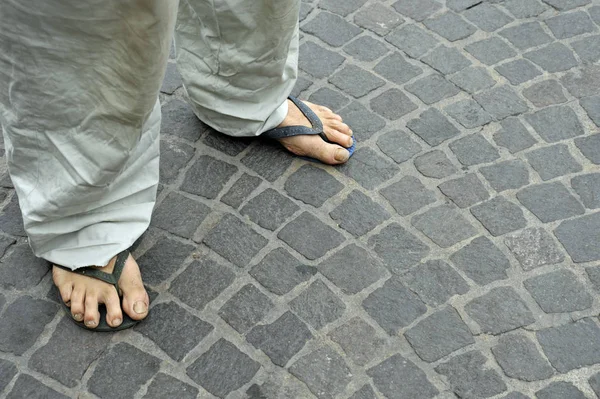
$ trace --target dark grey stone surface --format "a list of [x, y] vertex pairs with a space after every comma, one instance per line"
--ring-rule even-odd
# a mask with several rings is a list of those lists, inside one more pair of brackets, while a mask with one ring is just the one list
[[379, 155], [370, 148], [366, 147], [357, 150], [352, 157], [355, 162], [343, 165], [339, 169], [342, 173], [355, 180], [366, 189], [371, 190], [388, 181], [398, 173], [398, 165]]
[[418, 262], [429, 253], [429, 247], [415, 236], [397, 223], [392, 223], [381, 230], [377, 235], [373, 235], [369, 240], [369, 244], [380, 258], [384, 260], [384, 265], [393, 273], [400, 273]]
[[285, 184], [285, 191], [294, 198], [316, 207], [320, 207], [326, 201], [331, 197], [335, 195], [342, 190], [344, 186], [331, 175], [322, 169], [309, 165], [304, 165], [288, 178]]
[[373, 61], [381, 57], [389, 52], [388, 48], [380, 41], [369, 36], [362, 36], [348, 44], [343, 48], [346, 53], [361, 61]]
[[181, 187], [182, 190], [191, 194], [199, 195], [209, 199], [215, 199], [220, 192], [231, 177], [238, 169], [237, 167], [212, 157], [208, 156], [201, 156], [187, 172]]
[[388, 219], [390, 215], [383, 207], [372, 200], [366, 195], [355, 189], [345, 198], [343, 202], [330, 213], [331, 218], [336, 221], [338, 226], [355, 236], [361, 236], [367, 233]]
[[459, 130], [444, 116], [436, 108], [431, 108], [421, 114], [418, 119], [414, 119], [407, 122], [407, 127], [418, 136], [430, 145], [435, 146], [459, 134]]
[[377, 142], [377, 145], [380, 150], [399, 164], [408, 160], [421, 151], [422, 147], [411, 138], [408, 133], [401, 131], [392, 131], [380, 137]]
[[544, 181], [549, 180], [562, 175], [580, 172], [582, 167], [573, 157], [570, 152], [567, 145], [563, 144], [558, 144], [541, 148], [527, 153], [526, 156], [528, 161]]
[[366, 140], [386, 126], [385, 120], [374, 113], [369, 111], [364, 105], [358, 102], [351, 102], [349, 105], [339, 111], [339, 114], [343, 119], [345, 123], [352, 127], [353, 131], [357, 140]]
[[568, 382], [560, 381], [556, 381], [558, 382], [553, 382], [546, 387], [536, 392], [536, 398], [541, 399], [556, 399], [565, 398], [582, 399], [586, 399], [586, 395], [572, 384]]
[[300, 46], [299, 68], [317, 78], [329, 77], [344, 61], [345, 57], [335, 52], [326, 49], [310, 41], [308, 41]]
[[403, 23], [404, 19], [391, 8], [379, 3], [375, 3], [358, 11], [354, 17], [354, 22], [359, 26], [372, 31], [378, 35], [383, 36], [387, 34], [397, 26]]
[[166, 237], [160, 239], [147, 251], [138, 259], [139, 264], [143, 265], [143, 269], [145, 274], [144, 281], [151, 285], [159, 285], [172, 276], [182, 265], [184, 261], [190, 254], [194, 250], [194, 246], [186, 244], [176, 240]]
[[586, 208], [593, 209], [600, 208], [600, 173], [595, 173], [593, 174], [582, 175], [574, 177], [571, 181], [571, 185]]
[[309, 100], [311, 102], [325, 106], [335, 111], [339, 111], [343, 107], [351, 101], [347, 97], [340, 93], [339, 91], [333, 90], [327, 87], [319, 89], [310, 95]]
[[232, 186], [221, 198], [222, 202], [231, 206], [237, 209], [247, 197], [249, 197], [254, 190], [260, 185], [261, 181], [259, 177], [254, 176], [244, 173]]
[[469, 67], [449, 77], [449, 80], [462, 89], [472, 94], [479, 91], [486, 89], [495, 85], [495, 81], [483, 67]]
[[478, 237], [461, 249], [450, 256], [450, 260], [471, 279], [480, 285], [485, 285], [497, 280], [502, 280], [507, 278], [506, 270], [510, 268], [510, 262], [498, 248], [486, 237]]
[[428, 105], [443, 100], [443, 99], [457, 95], [460, 91], [457, 87], [442, 76], [437, 74], [433, 74], [424, 77], [405, 87], [407, 91], [415, 95], [423, 102]]
[[502, 128], [492, 136], [497, 145], [507, 148], [512, 154], [526, 149], [534, 145], [536, 141], [520, 121], [516, 118], [508, 118], [500, 122]]
[[402, 278], [406, 284], [413, 292], [417, 293], [424, 302], [432, 306], [440, 305], [444, 303], [453, 296], [463, 294], [469, 291], [469, 287], [465, 280], [449, 265], [445, 262], [441, 260], [432, 260], [422, 264], [403, 275]]
[[176, 235], [187, 238], [191, 238], [201, 223], [211, 211], [209, 207], [197, 201], [188, 198], [176, 192], [171, 192], [156, 209], [152, 218], [152, 224], [157, 227], [164, 229]]
[[268, 254], [256, 265], [249, 272], [258, 282], [270, 291], [278, 295], [282, 295], [290, 291], [299, 284], [307, 280], [318, 271], [314, 266], [305, 265], [283, 248], [277, 248]]
[[593, 163], [593, 164], [600, 165], [600, 134], [594, 134], [588, 136], [582, 137], [575, 140], [575, 143], [581, 153]]
[[[437, 40], [432, 35], [416, 25], [411, 24], [399, 27], [386, 36], [386, 40], [412, 58], [418, 58], [437, 45]], [[406, 3], [406, 1], [399, 1], [393, 5], [396, 5]], [[428, 2], [431, 0], [418, 0], [421, 2]], [[417, 0], [409, 0], [414, 2]]]
[[484, 163], [489, 163], [494, 161], [500, 157], [500, 156], [496, 148], [492, 145], [480, 134], [476, 134], [461, 138], [449, 144], [450, 148], [462, 165], [469, 166]]
[[476, 231], [469, 221], [465, 218], [451, 205], [442, 205], [431, 209], [422, 214], [412, 217], [412, 225], [419, 230], [442, 248], [446, 248], [474, 236]]
[[457, 172], [457, 169], [454, 165], [448, 158], [445, 153], [439, 150], [435, 150], [419, 156], [415, 158], [414, 163], [416, 169], [423, 175], [427, 177], [438, 178], [443, 178], [451, 175]]
[[573, 48], [581, 60], [585, 62], [590, 63], [597, 62], [600, 58], [600, 36], [596, 35], [597, 36], [586, 37], [571, 44]]
[[555, 231], [556, 236], [567, 251], [573, 261], [577, 263], [582, 262], [594, 261], [600, 259], [600, 249], [596, 244], [600, 236], [600, 213], [596, 213], [579, 218], [561, 223]]
[[401, 53], [395, 52], [379, 62], [373, 69], [378, 74], [390, 81], [396, 84], [401, 85], [422, 74], [423, 71], [420, 67], [408, 62]]
[[542, 26], [539, 22], [527, 22], [504, 29], [498, 33], [505, 38], [515, 46], [521, 50], [527, 50], [527, 49], [550, 43], [552, 39], [544, 30]]
[[497, 37], [491, 37], [493, 38], [483, 40], [467, 45], [465, 48], [470, 54], [483, 63], [487, 65], [493, 65], [507, 59], [515, 56], [516, 54], [515, 50], [510, 47], [506, 42]]
[[10, 383], [13, 378], [18, 372], [17, 367], [11, 362], [7, 360], [0, 359], [0, 393]]
[[578, 311], [590, 308], [593, 302], [593, 298], [573, 272], [562, 268], [561, 270], [529, 278], [524, 281], [524, 285], [541, 308], [548, 313], [557, 313]]
[[39, 284], [42, 279], [50, 270], [50, 266], [48, 262], [34, 256], [29, 246], [25, 244], [14, 246], [5, 259], [0, 262], [0, 286], [7, 289], [13, 288], [21, 290], [31, 288]]
[[199, 392], [198, 389], [186, 383], [166, 374], [158, 373], [152, 381], [148, 388], [144, 398], [149, 399], [161, 399], [169, 397], [173, 398], [190, 399], [196, 398]]
[[252, 170], [259, 175], [270, 182], [274, 181], [284, 173], [293, 161], [293, 157], [288, 153], [282, 150], [280, 144], [264, 140], [258, 145], [249, 149], [241, 160], [241, 163]]
[[459, 208], [465, 208], [485, 200], [489, 199], [489, 194], [487, 190], [483, 185], [481, 181], [476, 174], [471, 173], [462, 177], [444, 182], [438, 186], [441, 192], [453, 201]]
[[393, 4], [393, 7], [400, 13], [408, 17], [417, 21], [422, 21], [436, 12], [442, 7], [438, 1], [434, 0], [399, 0]]
[[520, 202], [544, 223], [555, 221], [583, 214], [585, 211], [583, 207], [571, 193], [567, 190], [565, 186], [558, 182], [548, 183], [528, 187], [523, 189], [517, 193], [517, 197]]
[[561, 43], [553, 43], [538, 50], [534, 50], [524, 54], [524, 57], [532, 61], [546, 71], [552, 73], [566, 71], [576, 66], [577, 62], [572, 51]]
[[5, 398], [10, 399], [19, 399], [23, 398], [42, 399], [66, 399], [69, 397], [62, 394], [35, 379], [34, 377], [26, 374], [21, 374], [17, 379], [12, 389]]
[[313, 215], [307, 212], [304, 212], [281, 229], [277, 237], [308, 259], [313, 260], [321, 257], [327, 253], [328, 251], [341, 245], [344, 241], [342, 234], [325, 224]]
[[272, 189], [268, 188], [251, 199], [240, 211], [241, 214], [248, 217], [253, 222], [264, 228], [272, 231], [278, 228], [296, 212], [300, 209], [295, 203], [285, 196]]
[[353, 65], [348, 65], [328, 79], [333, 84], [343, 91], [357, 98], [364, 96], [383, 85], [384, 81], [373, 74], [363, 69]]
[[501, 368], [507, 376], [521, 380], [528, 381], [535, 381], [550, 378], [554, 373], [554, 371], [548, 362], [541, 354], [533, 342], [524, 335], [511, 334], [502, 336], [498, 341], [498, 344], [492, 347], [492, 351]]
[[386, 343], [384, 339], [378, 336], [376, 330], [369, 324], [357, 317], [355, 317], [329, 333], [329, 337], [335, 342], [341, 346], [344, 351], [353, 362], [358, 365], [363, 366], [382, 353]]
[[527, 60], [522, 59], [518, 59], [513, 61], [507, 62], [496, 67], [496, 71], [509, 80], [512, 85], [519, 85], [533, 79], [542, 74], [542, 73], [537, 67]]
[[507, 287], [498, 287], [491, 290], [486, 294], [471, 301], [465, 307], [466, 312], [480, 327], [483, 332], [495, 335], [528, 325], [536, 321], [535, 320], [532, 313], [520, 296], [513, 288]]
[[472, 213], [493, 236], [499, 236], [525, 227], [528, 224], [523, 215], [523, 211], [519, 206], [503, 197], [499, 196], [488, 201], [470, 208]]
[[453, 48], [442, 45], [438, 47], [425, 56], [421, 60], [439, 72], [445, 75], [457, 72], [471, 65], [471, 63], [460, 51], [455, 48]]
[[514, 20], [514, 19], [497, 7], [486, 3], [482, 3], [468, 8], [463, 14], [466, 18], [481, 29], [488, 32], [492, 32], [501, 28]]
[[297, 360], [289, 369], [291, 373], [304, 382], [317, 398], [331, 398], [343, 392], [345, 388], [352, 380], [352, 373], [344, 361], [344, 359], [330, 348], [325, 347], [309, 354]]
[[564, 94], [562, 86], [555, 80], [545, 80], [535, 84], [523, 90], [523, 95], [537, 107], [545, 107], [551, 105], [563, 103], [567, 101], [567, 99]]
[[563, 261], [565, 257], [550, 234], [541, 228], [529, 228], [505, 236], [504, 242], [519, 262], [523, 270], [527, 271], [545, 265], [559, 263]]
[[491, 121], [491, 116], [485, 111], [473, 100], [463, 100], [445, 107], [445, 111], [458, 122], [466, 128], [474, 128], [485, 125]]
[[427, 399], [432, 398], [439, 393], [439, 392], [427, 378], [426, 374], [411, 361], [396, 354], [375, 366], [367, 370], [367, 374], [372, 378], [377, 389], [389, 398], [395, 399], [406, 398], [417, 398]]
[[315, 280], [308, 288], [303, 291], [295, 298], [289, 302], [291, 310], [302, 319], [314, 328], [318, 330], [342, 316], [346, 307], [344, 303], [328, 288], [326, 284], [319, 280]]
[[[425, 187], [417, 177], [407, 176], [387, 187], [383, 188], [380, 192], [394, 208], [398, 214], [405, 216], [414, 212], [436, 201], [435, 193]], [[378, 212], [374, 212], [376, 217]]]
[[525, 18], [536, 17], [545, 11], [548, 7], [544, 4], [537, 0], [507, 0], [501, 4], [508, 10], [517, 18]]
[[529, 172], [525, 163], [519, 160], [511, 160], [509, 161], [499, 162], [492, 165], [480, 168], [481, 173], [490, 184], [498, 193], [506, 190], [517, 189], [529, 184]]
[[331, 46], [338, 47], [343, 45], [349, 41], [361, 32], [359, 28], [348, 22], [343, 18], [337, 15], [326, 12], [321, 12], [314, 18], [302, 26], [302, 31], [313, 35]]
[[428, 19], [422, 22], [428, 29], [447, 39], [448, 41], [452, 42], [469, 37], [477, 30], [473, 25], [467, 22], [457, 14], [450, 12], [448, 12]]
[[600, 87], [600, 66], [594, 65], [587, 65], [569, 72], [562, 77], [561, 82], [570, 93], [577, 98], [581, 98], [596, 95], [598, 94]]
[[219, 310], [219, 316], [237, 331], [243, 334], [263, 319], [274, 307], [273, 301], [253, 285], [248, 284], [244, 286], [225, 303]]
[[397, 89], [391, 89], [371, 100], [371, 108], [380, 115], [390, 120], [396, 120], [416, 110], [419, 107], [411, 101], [403, 92]]
[[170, 101], [162, 107], [161, 134], [166, 134], [176, 136], [192, 142], [196, 142], [207, 128], [196, 116], [188, 105], [183, 101], [176, 98]]
[[555, 37], [559, 39], [564, 39], [591, 32], [597, 31], [598, 29], [591, 20], [589, 15], [584, 11], [576, 11], [576, 12], [560, 14], [556, 16], [546, 19], [545, 22], [552, 32]]
[[524, 100], [523, 100], [517, 95], [513, 89], [506, 85], [493, 88], [483, 92], [474, 95], [474, 99], [494, 118], [498, 120], [511, 116], [517, 115], [528, 111], [528, 107]]

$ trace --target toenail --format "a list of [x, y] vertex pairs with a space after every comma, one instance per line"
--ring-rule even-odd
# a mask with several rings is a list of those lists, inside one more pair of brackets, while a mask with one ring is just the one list
[[341, 149], [337, 149], [335, 153], [335, 160], [339, 162], [343, 162], [348, 160], [349, 156], [349, 152], [345, 150]]
[[141, 314], [146, 313], [147, 309], [147, 308], [146, 304], [142, 301], [139, 301], [134, 304], [134, 310], [137, 314]]
[[120, 319], [114, 319], [113, 321], [113, 325], [117, 326], [121, 324], [122, 322], [122, 320]]
[[85, 324], [87, 326], [95, 326], [96, 324], [96, 322], [92, 320], [88, 321], [86, 321]]
[[352, 146], [354, 142], [353, 138], [350, 138], [349, 141], [349, 146]]
[[74, 314], [73, 317], [76, 321], [82, 321], [83, 319], [83, 314], [79, 313], [78, 314]]

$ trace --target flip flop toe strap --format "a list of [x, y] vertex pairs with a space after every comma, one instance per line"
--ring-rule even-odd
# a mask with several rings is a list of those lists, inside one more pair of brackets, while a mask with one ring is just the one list
[[309, 121], [313, 127], [311, 128], [304, 126], [290, 126], [278, 128], [275, 128], [263, 133], [261, 136], [269, 138], [276, 139], [301, 135], [319, 135], [326, 141], [328, 141], [326, 136], [323, 131], [323, 124], [316, 114], [305, 104], [301, 101], [291, 95], [289, 99], [293, 102]]
[[119, 290], [118, 282], [122, 273], [125, 263], [130, 253], [126, 250], [118, 253], [115, 263], [114, 268], [112, 273], [106, 273], [99, 270], [95, 267], [89, 267], [79, 268], [72, 271], [78, 274], [94, 278], [103, 281], [112, 285], [116, 288], [118, 294]]

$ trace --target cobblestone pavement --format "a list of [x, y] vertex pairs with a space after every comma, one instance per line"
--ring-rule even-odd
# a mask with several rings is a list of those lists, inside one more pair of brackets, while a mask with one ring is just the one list
[[194, 398], [505, 398], [595, 398], [600, 396], [600, 133], [600, 0], [342, 0], [315, 0], [302, 3], [301, 76], [295, 94], [335, 109], [352, 126], [358, 140], [358, 150], [346, 166], [332, 168], [294, 158], [271, 143], [222, 137], [199, 122], [183, 101], [183, 88], [171, 59], [163, 88], [162, 183], [152, 226], [135, 250], [154, 300], [149, 319], [132, 330], [110, 335], [89, 333], [74, 326], [58, 306], [47, 264], [33, 258], [23, 235], [16, 198], [1, 161], [0, 220], [0, 397], [15, 398]]

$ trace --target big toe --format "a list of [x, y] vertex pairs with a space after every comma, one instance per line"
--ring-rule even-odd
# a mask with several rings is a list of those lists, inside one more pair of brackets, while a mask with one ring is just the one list
[[283, 145], [291, 152], [300, 156], [305, 156], [316, 159], [326, 164], [334, 165], [341, 164], [347, 161], [350, 155], [349, 151], [338, 145], [326, 142], [321, 137], [314, 135], [302, 135], [298, 136], [288, 137], [280, 140]]

